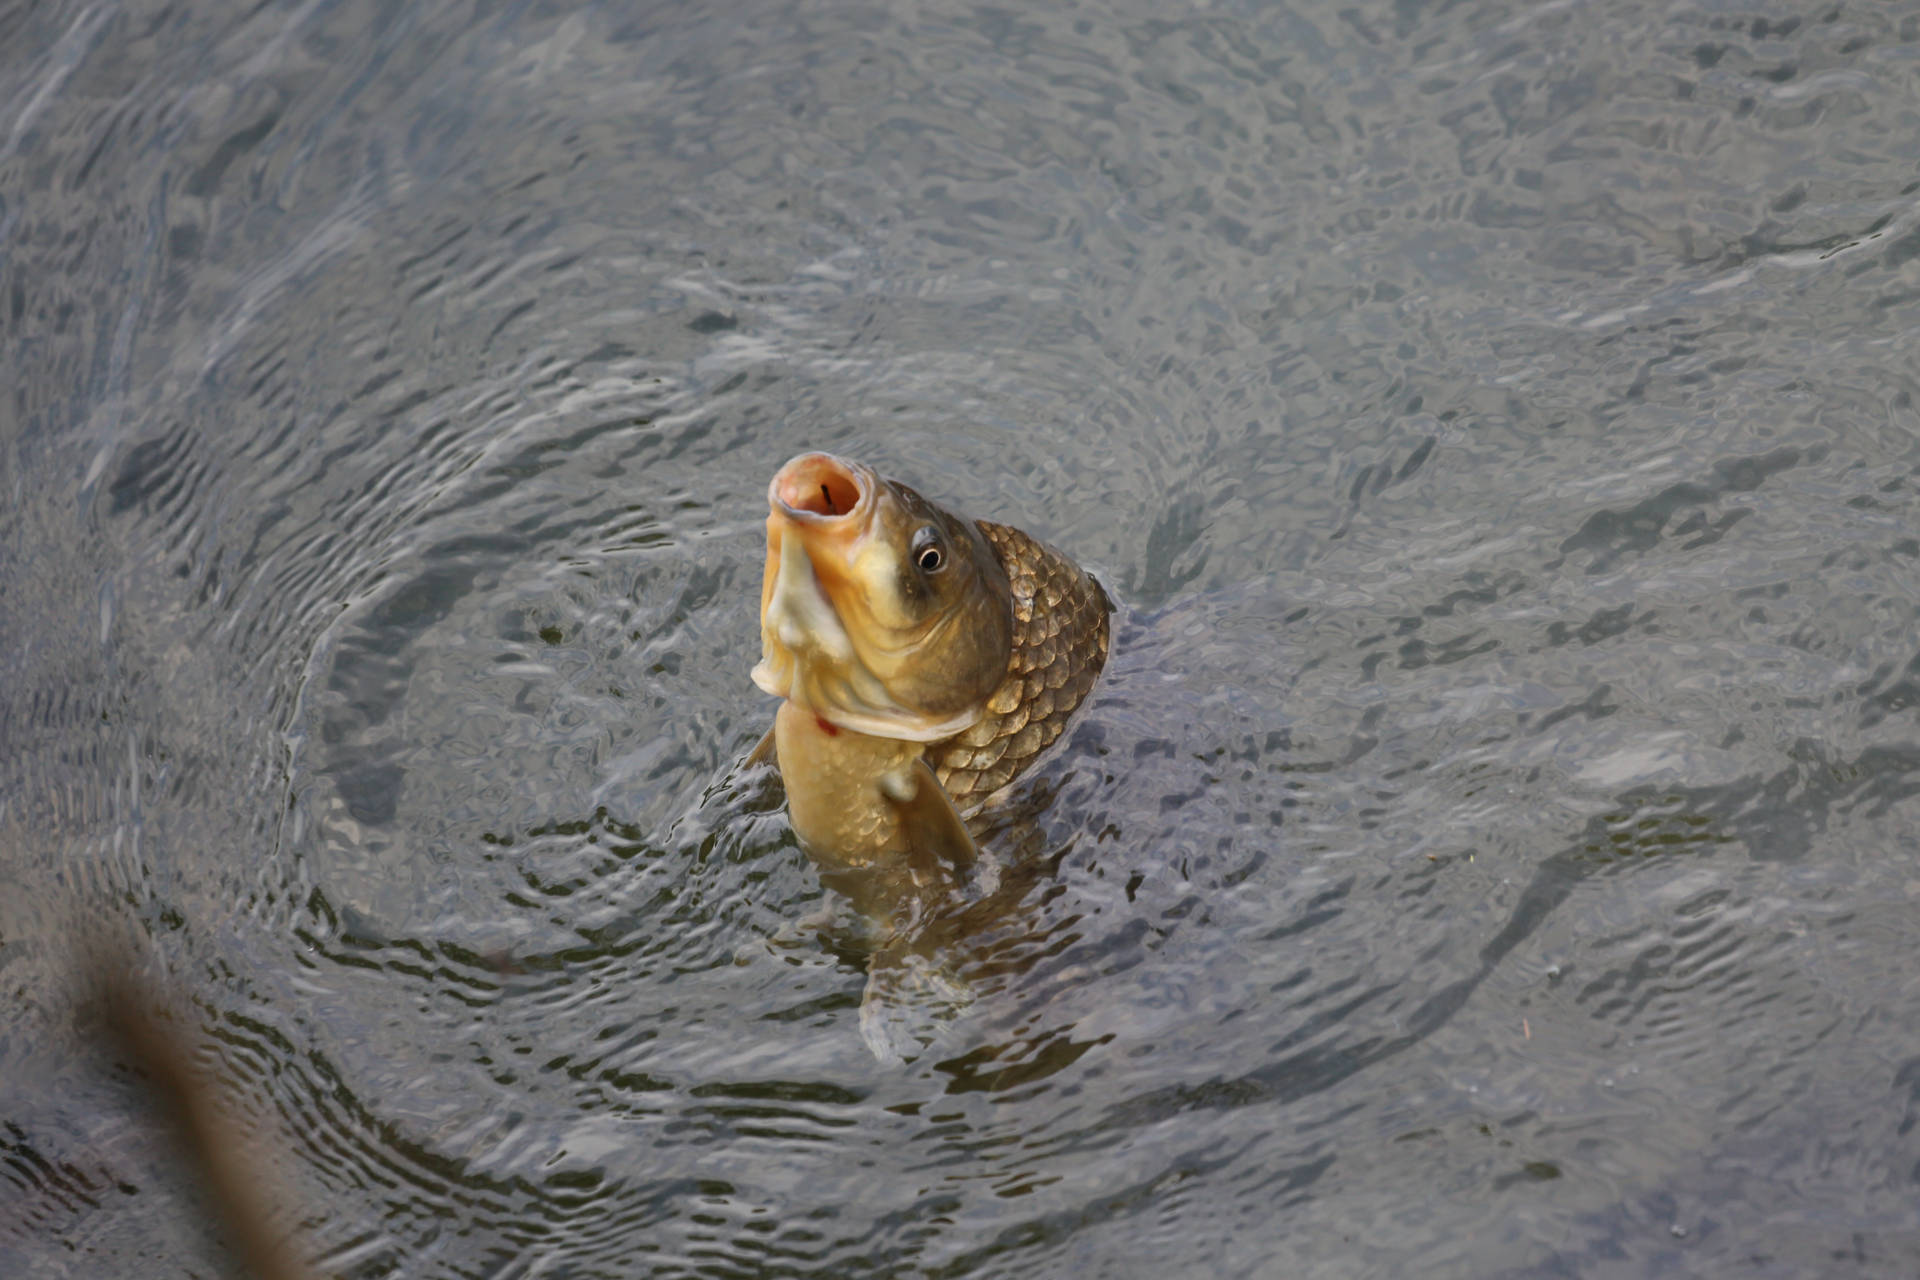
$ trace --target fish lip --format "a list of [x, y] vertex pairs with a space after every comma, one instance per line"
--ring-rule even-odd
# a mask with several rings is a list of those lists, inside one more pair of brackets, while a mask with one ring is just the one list
[[[803, 528], [858, 530], [864, 527], [877, 501], [878, 476], [866, 466], [822, 451], [799, 454], [780, 468], [769, 482], [768, 498], [770, 509]], [[854, 501], [846, 502], [850, 490]]]
[[[852, 659], [855, 653], [836, 604], [817, 575], [823, 566], [829, 574], [847, 563], [865, 538], [878, 506], [879, 477], [868, 467], [822, 451], [799, 453], [776, 471], [768, 485], [768, 568], [762, 603], [763, 658], [753, 671], [754, 682], [773, 695], [790, 699], [805, 682], [806, 650], [824, 645], [838, 662]], [[810, 634], [815, 644], [803, 643]]]

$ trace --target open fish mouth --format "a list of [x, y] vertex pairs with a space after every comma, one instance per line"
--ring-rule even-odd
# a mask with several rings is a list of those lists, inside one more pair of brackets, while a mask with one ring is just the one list
[[850, 530], [863, 530], [874, 505], [878, 479], [869, 468], [818, 451], [793, 458], [775, 474], [768, 487], [769, 506], [798, 524], [823, 528], [842, 521]]

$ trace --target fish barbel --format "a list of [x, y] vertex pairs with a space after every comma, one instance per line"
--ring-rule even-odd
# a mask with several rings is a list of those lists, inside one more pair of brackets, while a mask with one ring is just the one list
[[771, 480], [761, 615], [763, 655], [752, 676], [761, 689], [782, 699], [771, 738], [795, 831], [807, 853], [870, 915], [899, 929], [901, 893], [965, 871], [978, 853], [961, 815], [978, 808], [1054, 743], [1094, 683], [1107, 655], [1110, 605], [1099, 584], [1058, 552], [1014, 528], [953, 514], [864, 465], [820, 452], [791, 459]]

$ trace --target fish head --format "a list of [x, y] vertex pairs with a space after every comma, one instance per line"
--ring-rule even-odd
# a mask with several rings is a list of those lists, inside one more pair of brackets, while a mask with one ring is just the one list
[[752, 675], [757, 685], [838, 727], [882, 737], [930, 742], [952, 736], [976, 722], [1007, 671], [1012, 648], [1012, 594], [1000, 559], [975, 523], [940, 508], [903, 483], [884, 479], [862, 464], [818, 452], [799, 455], [777, 471], [769, 486], [768, 548], [761, 605], [763, 656]]

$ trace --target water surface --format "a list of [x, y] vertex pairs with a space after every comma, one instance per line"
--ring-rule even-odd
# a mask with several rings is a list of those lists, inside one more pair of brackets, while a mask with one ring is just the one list
[[[1920, 1258], [1920, 923], [1915, 346], [1920, 337], [1920, 20], [1901, 4], [1537, 4], [761, 6], [757, 8], [339, 4], [46, 4], [0, 14], [0, 968], [0, 1270], [43, 1277], [205, 1273], [223, 1265], [191, 1185], [75, 1012], [74, 937], [125, 932], [189, 991], [238, 1115], [267, 1127], [310, 1251], [338, 1275], [1911, 1275]], [[781, 939], [824, 895], [767, 790], [728, 779], [773, 709], [751, 684], [766, 477], [805, 447], [857, 456], [960, 510], [1048, 538], [1099, 572], [1120, 605], [1109, 674], [1037, 779], [1040, 877], [1022, 906], [969, 953], [981, 998], [910, 1065], [876, 1063], [858, 1036], [859, 963]]]

